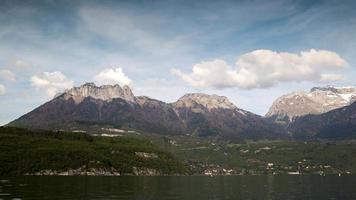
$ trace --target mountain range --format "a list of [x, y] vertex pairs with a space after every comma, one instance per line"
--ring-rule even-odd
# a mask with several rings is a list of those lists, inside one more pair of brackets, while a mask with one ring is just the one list
[[191, 93], [183, 96], [173, 103], [167, 103], [144, 96], [134, 96], [129, 86], [109, 85], [97, 86], [93, 83], [87, 83], [79, 87], [72, 88], [58, 95], [53, 99], [30, 112], [11, 122], [6, 126], [13, 126], [34, 129], [43, 129], [77, 131], [93, 134], [109, 130], [138, 132], [148, 134], [191, 136], [226, 140], [265, 139], [286, 139], [291, 138], [304, 139], [327, 138], [348, 138], [356, 136], [356, 103], [352, 103], [356, 100], [356, 88], [352, 87], [337, 88], [332, 86], [311, 88], [310, 92], [294, 92], [280, 97], [272, 105], [265, 117], [257, 115], [237, 107], [229, 101], [227, 97], [200, 93]]
[[93, 83], [87, 83], [79, 87], [75, 87], [57, 96], [53, 99], [7, 125], [12, 126], [35, 129], [42, 129], [80, 131], [91, 133], [109, 129], [114, 129], [136, 131], [147, 133], [154, 133], [164, 135], [192, 135], [200, 137], [210, 137], [237, 140], [235, 139], [286, 138], [282, 127], [278, 127], [272, 122], [260, 116], [238, 108], [225, 97], [216, 95], [210, 95], [199, 93], [186, 94], [174, 103], [166, 103], [158, 100], [143, 96], [134, 96], [131, 90], [128, 86], [111, 85], [97, 86]]

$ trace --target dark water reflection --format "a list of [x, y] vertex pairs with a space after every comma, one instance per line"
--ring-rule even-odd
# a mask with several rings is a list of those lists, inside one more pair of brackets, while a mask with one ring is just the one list
[[178, 199], [196, 200], [251, 199], [333, 199], [356, 199], [356, 176], [335, 176], [331, 175], [323, 177], [316, 175], [292, 175], [269, 176], [257, 176], [205, 177], [201, 176], [183, 177], [33, 177], [29, 176], [17, 177], [0, 177], [0, 199], [31, 199], [35, 200], [46, 199], [52, 200], [56, 199], [65, 200], [94, 199], [101, 199], [105, 200], [118, 199], [143, 200]]

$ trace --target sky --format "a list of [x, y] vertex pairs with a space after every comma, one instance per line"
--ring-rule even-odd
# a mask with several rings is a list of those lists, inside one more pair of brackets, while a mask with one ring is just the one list
[[74, 86], [79, 86], [87, 82], [94, 82], [98, 85], [107, 84], [130, 85], [135, 95], [143, 95], [169, 102], [173, 102], [186, 93], [197, 92], [227, 96], [238, 107], [261, 115], [265, 114], [272, 103], [279, 96], [294, 91], [306, 91], [315, 86], [333, 85], [338, 86], [356, 86], [356, 2], [343, 0], [315, 1], [280, 0], [262, 1], [183, 1], [174, 0], [150, 1], [111, 1], [107, 0], [99, 1], [88, 0], [84, 1], [58, 1], [50, 0], [36, 1], [0, 0], [0, 125], [8, 123], [53, 98], [56, 94]]

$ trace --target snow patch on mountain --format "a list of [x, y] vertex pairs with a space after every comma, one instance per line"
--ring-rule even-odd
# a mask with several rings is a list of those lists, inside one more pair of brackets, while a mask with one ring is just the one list
[[310, 114], [319, 114], [327, 112], [334, 109], [349, 105], [356, 100], [356, 87], [341, 87], [327, 86], [325, 87], [316, 87], [312, 88], [309, 92], [299, 91], [290, 93], [282, 96], [277, 99], [272, 105], [266, 115], [266, 117], [275, 117], [280, 119], [288, 117], [288, 120], [293, 120], [293, 118]]

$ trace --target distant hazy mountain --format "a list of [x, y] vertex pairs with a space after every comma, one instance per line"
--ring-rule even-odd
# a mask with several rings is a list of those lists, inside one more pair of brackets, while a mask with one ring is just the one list
[[352, 104], [356, 99], [356, 87], [338, 87], [328, 86], [326, 87], [314, 87], [308, 92], [301, 91], [297, 92], [293, 92], [289, 94], [284, 95], [276, 99], [265, 116], [278, 122], [284, 122], [288, 123], [297, 117], [304, 116], [310, 114], [321, 114], [345, 106]]
[[118, 85], [107, 85], [98, 87], [92, 83], [87, 83], [79, 87], [75, 87], [59, 95], [50, 101], [8, 124], [8, 126], [13, 126], [29, 128], [59, 130], [57, 129], [72, 130], [82, 130], [91, 133], [99, 131], [104, 127], [109, 127], [118, 128], [126, 130], [136, 130], [147, 133], [168, 134], [188, 134], [203, 137], [215, 137], [229, 139], [251, 139], [274, 138], [283, 138], [287, 137], [281, 127], [267, 120], [262, 117], [238, 108], [234, 105], [225, 97], [215, 95], [199, 94], [200, 93], [184, 95], [176, 102], [170, 104], [157, 100], [141, 96], [135, 97], [128, 86], [121, 87]]
[[296, 118], [293, 122], [289, 124], [289, 131], [292, 132], [295, 138], [304, 139], [311, 139], [322, 138], [335, 139], [356, 138], [356, 101], [350, 105], [321, 114], [317, 115], [308, 115]]

